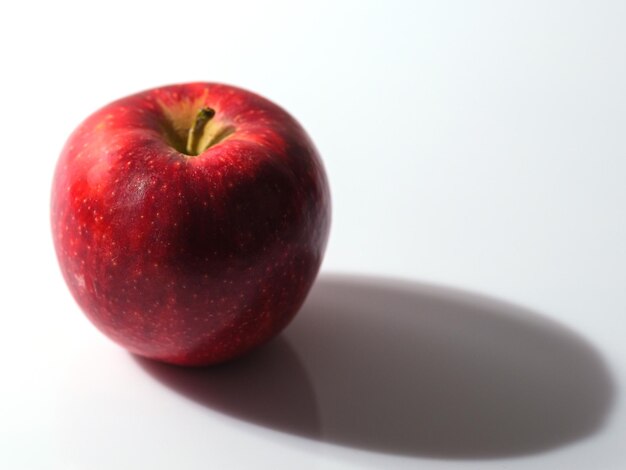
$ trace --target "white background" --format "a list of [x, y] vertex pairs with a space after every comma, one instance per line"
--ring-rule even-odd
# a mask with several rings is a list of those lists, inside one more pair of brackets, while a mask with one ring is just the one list
[[[8, 469], [393, 468], [474, 469], [625, 469], [626, 413], [623, 402], [626, 379], [626, 91], [626, 3], [621, 1], [317, 2], [3, 2], [0, 8], [0, 125], [2, 140], [0, 183], [0, 352], [2, 359], [0, 415], [0, 467]], [[211, 374], [191, 377], [138, 362], [98, 333], [81, 314], [64, 285], [56, 263], [49, 230], [49, 192], [54, 164], [66, 137], [83, 118], [111, 100], [149, 87], [194, 80], [220, 81], [249, 88], [284, 106], [304, 124], [324, 157], [333, 195], [333, 228], [321, 278], [301, 316], [269, 351], [221, 373], [216, 393]], [[506, 304], [457, 293], [457, 288], [504, 300]], [[281, 413], [291, 413], [293, 429], [277, 426]], [[326, 312], [326, 324], [314, 326], [318, 310]], [[520, 427], [525, 415], [546, 420]], [[360, 311], [370, 330], [359, 326]], [[420, 350], [430, 339], [438, 345]], [[490, 446], [497, 435], [501, 446]]]

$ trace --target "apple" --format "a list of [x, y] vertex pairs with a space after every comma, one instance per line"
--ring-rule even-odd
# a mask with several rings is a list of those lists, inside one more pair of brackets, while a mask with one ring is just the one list
[[62, 274], [72, 294], [86, 315], [104, 334], [134, 354], [169, 363], [192, 366], [213, 364], [236, 358], [269, 340], [284, 328], [300, 308], [318, 272], [327, 242], [330, 224], [330, 194], [324, 168], [313, 143], [298, 122], [279, 106], [256, 94], [232, 86], [212, 83], [188, 83], [152, 89], [113, 102], [88, 117], [71, 135], [61, 153], [54, 176], [51, 201], [51, 220], [53, 239]]

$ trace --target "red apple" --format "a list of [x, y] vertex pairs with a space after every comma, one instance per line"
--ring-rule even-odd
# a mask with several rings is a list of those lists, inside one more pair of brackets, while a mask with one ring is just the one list
[[149, 90], [111, 103], [87, 118], [72, 134], [62, 151], [53, 180], [51, 214], [53, 238], [62, 273], [75, 299], [92, 322], [109, 337], [135, 354], [179, 365], [207, 365], [232, 359], [267, 341], [287, 325], [302, 304], [318, 272], [328, 237], [330, 221], [330, 196], [324, 169], [313, 143], [295, 119], [277, 105], [253, 93], [227, 85], [208, 83], [190, 83]]

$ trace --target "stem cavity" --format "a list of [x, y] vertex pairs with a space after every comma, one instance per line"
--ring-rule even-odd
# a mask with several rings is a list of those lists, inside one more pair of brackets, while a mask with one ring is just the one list
[[199, 155], [211, 146], [215, 145], [223, 140], [234, 132], [233, 126], [221, 126], [212, 120], [215, 115], [215, 109], [206, 107], [199, 110], [193, 123], [188, 132], [186, 147], [186, 152], [188, 155], [195, 156]]

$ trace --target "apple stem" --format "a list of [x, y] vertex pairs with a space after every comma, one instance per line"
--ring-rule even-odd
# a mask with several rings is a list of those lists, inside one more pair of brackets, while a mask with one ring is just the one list
[[187, 153], [190, 155], [199, 155], [202, 151], [198, 148], [203, 136], [207, 124], [215, 115], [215, 110], [208, 107], [206, 107], [199, 110], [193, 124], [189, 130], [186, 147]]

